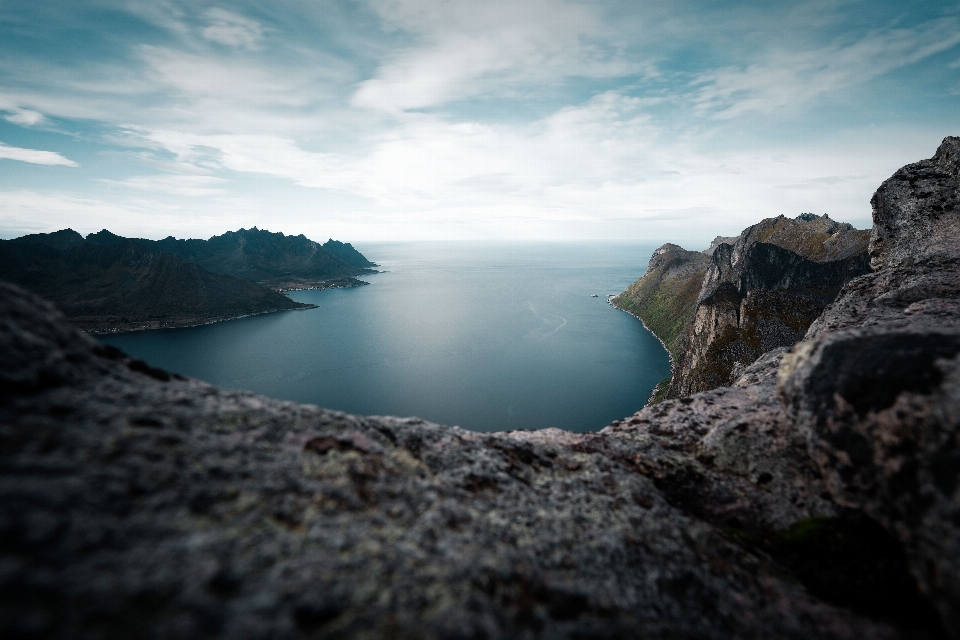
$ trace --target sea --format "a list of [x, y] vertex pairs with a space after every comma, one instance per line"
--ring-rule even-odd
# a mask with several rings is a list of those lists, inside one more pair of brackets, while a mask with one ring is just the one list
[[655, 246], [637, 243], [408, 242], [400, 243], [354, 243], [367, 258], [379, 264], [379, 273], [362, 277], [370, 285], [346, 289], [290, 291], [290, 297], [318, 308], [259, 315], [191, 328], [145, 331], [107, 336], [101, 339], [155, 366], [223, 386], [358, 414], [412, 416], [480, 432], [553, 427], [578, 432], [595, 431], [642, 408], [655, 385], [669, 375], [669, 357], [661, 344], [636, 318], [607, 304], [608, 295], [619, 293], [641, 276]]

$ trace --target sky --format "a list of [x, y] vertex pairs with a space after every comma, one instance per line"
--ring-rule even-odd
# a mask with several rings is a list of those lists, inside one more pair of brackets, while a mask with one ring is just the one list
[[0, 238], [72, 228], [84, 234], [105, 228], [125, 236], [205, 238], [244, 226], [346, 241], [488, 239], [673, 241], [693, 249], [773, 215], [826, 214], [861, 228], [870, 227], [870, 196], [899, 166], [931, 156], [944, 136], [960, 134], [960, 2], [897, 0], [788, 2], [701, 0], [292, 0], [207, 2], [203, 0], [0, 0]]

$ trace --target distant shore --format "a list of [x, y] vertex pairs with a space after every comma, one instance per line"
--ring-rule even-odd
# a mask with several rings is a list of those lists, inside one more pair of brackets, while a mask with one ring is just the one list
[[[292, 291], [315, 290], [321, 290], [335, 288], [351, 288], [368, 285], [369, 283], [353, 277], [345, 277], [331, 280], [310, 283], [298, 282], [286, 282], [274, 288], [277, 292], [284, 293]], [[381, 273], [375, 271], [372, 273]]]
[[286, 311], [294, 311], [318, 308], [318, 305], [304, 303], [302, 307], [290, 308], [278, 308], [231, 316], [223, 316], [208, 318], [158, 321], [118, 323], [111, 325], [93, 328], [87, 328], [82, 325], [94, 323], [86, 323], [81, 319], [71, 319], [74, 325], [84, 332], [93, 335], [111, 335], [149, 330], [196, 327], [254, 316]]
[[670, 364], [670, 376], [653, 387], [644, 407], [653, 403], [657, 395], [661, 390], [662, 385], [669, 384], [673, 377], [675, 364], [674, 357], [661, 337], [648, 327], [644, 320], [638, 315], [617, 305], [615, 301], [622, 293], [616, 296], [608, 298], [607, 303], [611, 306], [630, 315], [639, 320], [645, 329], [659, 341], [668, 355]]

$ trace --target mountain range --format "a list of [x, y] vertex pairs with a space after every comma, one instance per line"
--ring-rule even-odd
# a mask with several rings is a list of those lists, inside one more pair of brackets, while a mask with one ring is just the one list
[[331, 240], [322, 245], [306, 238], [261, 230], [254, 227], [202, 240], [180, 240], [170, 237], [158, 241], [118, 236], [106, 230], [84, 236], [70, 229], [44, 234], [34, 234], [0, 242], [0, 278], [18, 284], [55, 302], [77, 327], [96, 333], [148, 328], [188, 326], [247, 315], [312, 307], [292, 300], [278, 291], [291, 289], [354, 286], [364, 284], [352, 276], [373, 272], [374, 265], [349, 244]]

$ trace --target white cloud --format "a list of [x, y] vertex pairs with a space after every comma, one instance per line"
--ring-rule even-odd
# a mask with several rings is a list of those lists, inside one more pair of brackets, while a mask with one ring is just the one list
[[143, 45], [139, 51], [147, 65], [154, 81], [167, 91], [173, 90], [172, 95], [190, 99], [214, 98], [225, 102], [242, 103], [255, 105], [288, 106], [302, 104], [306, 98], [288, 76], [273, 74], [255, 63], [232, 59], [219, 59], [206, 55], [192, 54], [170, 49]]
[[227, 46], [255, 50], [259, 49], [259, 43], [263, 36], [263, 29], [259, 23], [255, 21], [235, 13], [218, 8], [211, 8], [206, 12], [205, 17], [209, 21], [209, 25], [203, 29], [202, 34], [208, 40]]
[[103, 180], [106, 184], [144, 191], [191, 197], [197, 197], [223, 195], [227, 193], [223, 187], [229, 182], [225, 179], [207, 175], [158, 174], [150, 176], [137, 176], [121, 180]]
[[373, 77], [361, 83], [351, 101], [356, 106], [391, 112], [429, 107], [525, 83], [550, 83], [569, 76], [612, 77], [638, 73], [648, 66], [635, 61], [629, 62], [586, 42], [586, 38], [604, 33], [607, 28], [586, 8], [562, 0], [488, 1], [456, 0], [440, 3], [418, 0], [381, 0], [373, 4], [388, 25], [411, 34], [417, 43], [388, 57]]
[[[949, 18], [909, 28], [847, 29], [834, 2], [801, 2], [803, 19], [762, 8], [737, 10], [694, 3], [603, 3], [592, 0], [370, 0], [381, 20], [373, 25], [364, 11], [329, 11], [338, 2], [260, 4], [257, 23], [242, 14], [179, 0], [132, 1], [140, 16], [163, 29], [131, 30], [118, 55], [77, 58], [0, 56], [0, 115], [21, 125], [42, 117], [68, 124], [80, 143], [91, 140], [156, 175], [134, 176], [115, 162], [91, 165], [82, 190], [117, 205], [114, 225], [125, 224], [129, 233], [187, 233], [202, 218], [209, 234], [251, 224], [286, 230], [345, 228], [344, 237], [650, 237], [666, 239], [689, 228], [706, 236], [736, 232], [763, 216], [811, 211], [866, 217], [871, 191], [899, 165], [929, 153], [944, 132], [921, 131], [922, 144], [869, 148], [870, 139], [891, 137], [866, 128], [833, 143], [850, 114], [810, 126], [811, 100], [843, 90], [956, 45], [959, 21]], [[65, 197], [45, 203], [83, 219], [100, 206]], [[23, 149], [10, 153], [31, 154], [51, 164], [72, 164], [59, 154]], [[960, 90], [941, 63], [943, 92]], [[0, 203], [6, 224], [11, 201], [6, 190]], [[167, 229], [152, 218], [154, 210], [167, 217]], [[38, 206], [31, 215], [59, 219]], [[743, 117], [757, 112], [775, 114], [768, 119]], [[825, 40], [826, 34], [847, 33], [843, 40]], [[904, 107], [902, 122], [918, 114]], [[805, 147], [789, 143], [802, 135]]]
[[0, 143], [0, 159], [6, 159], [41, 165], [77, 167], [77, 163], [55, 152], [14, 147]]
[[[778, 147], [774, 152], [699, 145], [657, 128], [644, 109], [645, 101], [612, 91], [601, 94], [580, 105], [563, 108], [531, 125], [501, 125], [448, 121], [436, 115], [407, 114], [395, 128], [369, 138], [350, 155], [312, 152], [301, 148], [295, 139], [261, 135], [197, 135], [168, 130], [139, 132], [151, 144], [176, 154], [178, 161], [238, 172], [268, 176], [327, 193], [349, 194], [367, 205], [353, 203], [342, 219], [352, 221], [355, 237], [368, 237], [375, 231], [363, 232], [358, 220], [369, 219], [371, 225], [400, 224], [395, 232], [412, 237], [431, 237], [455, 231], [470, 237], [634, 237], [652, 234], [668, 240], [671, 233], [705, 239], [721, 233], [734, 233], [764, 217], [808, 211], [828, 212], [837, 219], [868, 220], [870, 194], [900, 163], [920, 157], [929, 136], [909, 132], [873, 148], [853, 134], [837, 142]], [[327, 196], [303, 196], [305, 202]]]
[[12, 123], [28, 126], [32, 126], [44, 122], [44, 116], [38, 112], [26, 109], [17, 109], [8, 115], [4, 115], [4, 119]]
[[105, 228], [115, 233], [129, 237], [162, 238], [172, 234], [178, 237], [206, 237], [236, 227], [238, 219], [250, 226], [257, 224], [257, 215], [241, 200], [226, 200], [215, 207], [206, 202], [201, 206], [192, 206], [189, 200], [165, 197], [160, 194], [149, 194], [145, 197], [131, 197], [128, 193], [119, 199], [110, 198], [108, 193], [101, 191], [98, 195], [91, 197], [51, 190], [42, 192], [26, 189], [5, 190], [0, 198], [0, 236], [6, 237], [71, 228], [85, 235]]
[[719, 119], [729, 119], [751, 112], [772, 112], [782, 109], [797, 109], [821, 95], [866, 82], [898, 68], [912, 64], [960, 44], [960, 21], [954, 18], [944, 18], [928, 22], [914, 29], [890, 29], [871, 32], [852, 44], [834, 44], [816, 49], [798, 50], [774, 50], [765, 62], [750, 64], [744, 68], [729, 67], [701, 74], [693, 84], [696, 88], [694, 99], [697, 110]]

